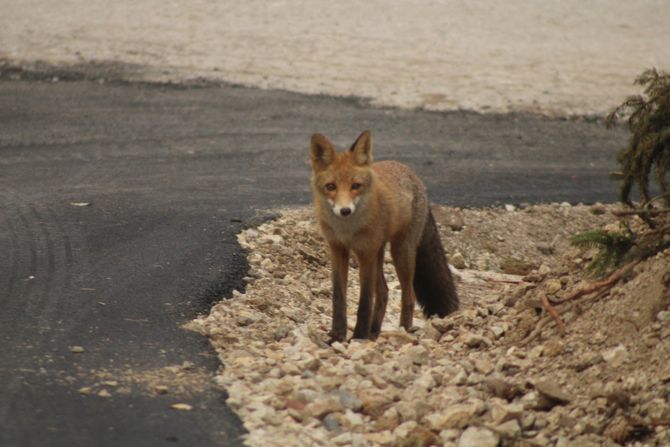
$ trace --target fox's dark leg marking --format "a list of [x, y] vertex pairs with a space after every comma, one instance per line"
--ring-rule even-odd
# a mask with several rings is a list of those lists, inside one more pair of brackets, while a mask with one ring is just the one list
[[331, 338], [329, 342], [342, 341], [346, 340], [347, 328], [346, 297], [346, 293], [348, 277], [348, 272], [349, 250], [342, 246], [334, 244], [331, 247], [332, 276], [333, 294], [332, 298], [333, 302], [333, 308], [332, 329], [330, 334]]
[[373, 317], [371, 328], [371, 338], [377, 338], [380, 334], [388, 300], [388, 289], [383, 270], [384, 260], [384, 246], [382, 246], [377, 257], [377, 263], [376, 292]]
[[359, 262], [360, 276], [360, 296], [357, 314], [357, 320], [354, 331], [353, 338], [360, 339], [368, 339], [370, 335], [371, 318], [373, 307], [373, 295], [375, 288], [377, 269], [377, 255], [369, 256], [369, 254], [366, 258], [365, 254], [357, 253]]

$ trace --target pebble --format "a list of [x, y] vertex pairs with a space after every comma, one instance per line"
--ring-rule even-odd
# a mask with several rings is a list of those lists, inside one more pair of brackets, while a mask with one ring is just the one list
[[535, 388], [539, 393], [541, 398], [538, 405], [538, 409], [542, 410], [545, 409], [549, 409], [558, 404], [563, 405], [569, 403], [573, 398], [568, 394], [559, 386], [554, 382], [547, 380], [536, 382]]
[[624, 345], [620, 344], [610, 349], [601, 352], [602, 357], [606, 363], [607, 362], [610, 367], [616, 368], [620, 366], [627, 361], [629, 355], [627, 349]]
[[454, 253], [448, 257], [449, 262], [456, 268], [460, 270], [460, 269], [464, 269], [467, 268], [467, 264], [463, 255], [459, 252]]
[[191, 411], [193, 408], [193, 406], [189, 404], [185, 403], [175, 403], [170, 406], [170, 408], [181, 411]]
[[70, 346], [69, 349], [70, 352], [75, 353], [84, 353], [86, 349], [81, 346]]
[[500, 441], [499, 435], [488, 429], [483, 427], [469, 426], [462, 434], [457, 443], [457, 447], [497, 447]]
[[521, 432], [521, 428], [518, 421], [516, 419], [512, 419], [496, 426], [494, 430], [504, 437], [508, 439], [513, 439], [519, 436]]

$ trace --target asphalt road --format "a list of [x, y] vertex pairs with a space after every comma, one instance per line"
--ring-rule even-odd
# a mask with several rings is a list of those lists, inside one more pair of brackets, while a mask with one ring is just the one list
[[[377, 159], [395, 158], [410, 164], [424, 178], [434, 202], [463, 206], [546, 201], [594, 202], [616, 200], [616, 187], [606, 177], [614, 166], [614, 153], [626, 142], [624, 130], [606, 131], [599, 121], [547, 119], [530, 115], [480, 115], [466, 112], [438, 113], [370, 108], [360, 101], [222, 86], [191, 88], [124, 83], [14, 81], [0, 80], [0, 446], [88, 446], [237, 445], [243, 429], [239, 420], [225, 404], [225, 396], [205, 379], [219, 364], [206, 339], [179, 327], [235, 288], [241, 288], [246, 265], [234, 235], [244, 226], [256, 224], [270, 207], [309, 204], [308, 140], [312, 132], [322, 132], [344, 147], [364, 129], [372, 129]], [[183, 390], [156, 395], [146, 377], [187, 361], [194, 364], [183, 373], [196, 378]], [[194, 405], [190, 413], [169, 409], [177, 401]], [[100, 385], [102, 376], [119, 378], [116, 386]], [[77, 391], [91, 385], [96, 393], [86, 395]], [[71, 353], [71, 346], [83, 346], [84, 353]], [[111, 398], [94, 394], [108, 388]]]

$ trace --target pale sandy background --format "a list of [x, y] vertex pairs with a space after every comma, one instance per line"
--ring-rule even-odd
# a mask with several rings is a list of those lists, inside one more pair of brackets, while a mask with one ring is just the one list
[[488, 111], [529, 110], [553, 114], [603, 114], [633, 91], [632, 79], [648, 66], [670, 69], [670, 1], [650, 0], [473, 1], [405, 0], [339, 0], [214, 1], [124, 0], [0, 0], [0, 58], [19, 63], [39, 61], [62, 64], [96, 61], [112, 61], [141, 65], [141, 71], [132, 76], [156, 80], [182, 80], [200, 76], [254, 86], [285, 89], [299, 92], [370, 97], [375, 104], [444, 110], [461, 108]]

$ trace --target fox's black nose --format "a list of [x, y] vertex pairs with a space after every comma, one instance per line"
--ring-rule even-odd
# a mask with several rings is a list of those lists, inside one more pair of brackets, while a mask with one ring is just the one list
[[340, 211], [341, 216], [347, 216], [351, 214], [351, 209], [347, 207], [345, 208], [341, 208]]

